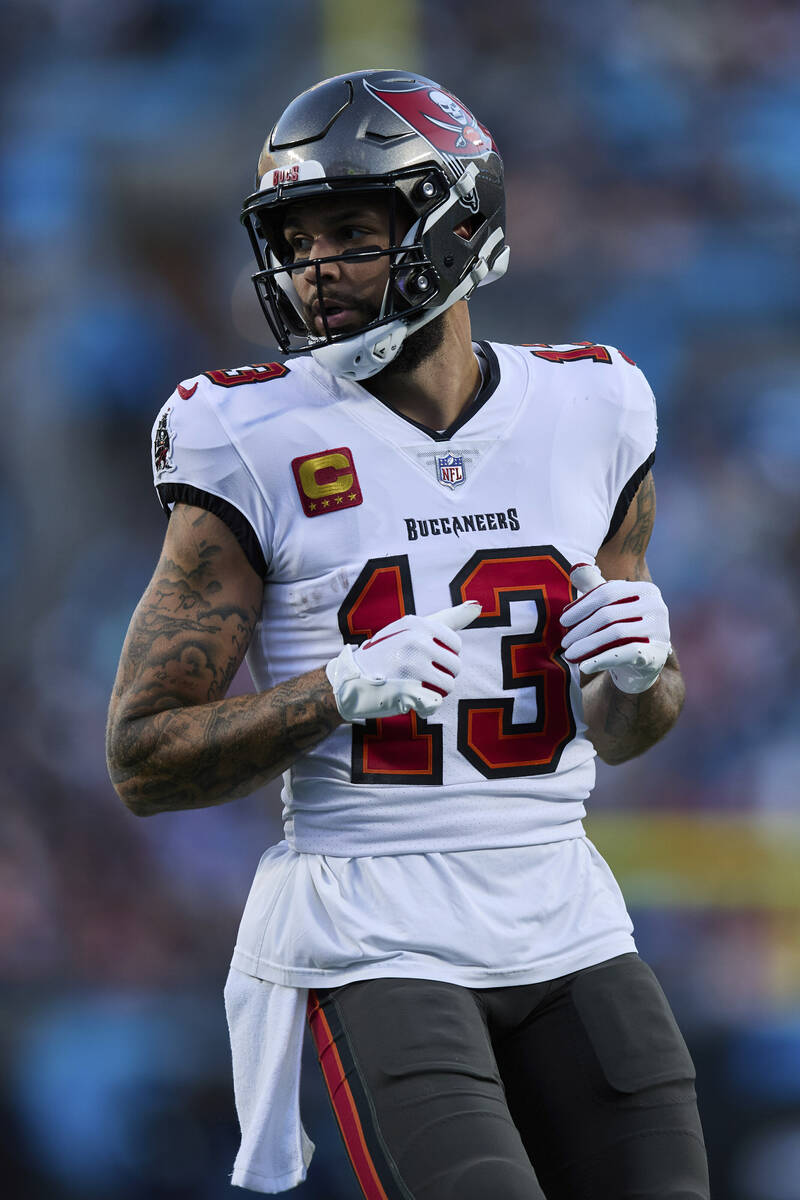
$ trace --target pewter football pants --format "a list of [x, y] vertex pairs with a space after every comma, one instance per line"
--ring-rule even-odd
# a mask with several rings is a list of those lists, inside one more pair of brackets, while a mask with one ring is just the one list
[[703, 1135], [697, 1110], [692, 1062], [661, 988], [649, 967], [635, 954], [627, 954], [562, 978], [538, 984], [478, 990], [424, 980], [393, 978], [364, 981], [309, 994], [309, 1021], [333, 1109], [356, 1177], [366, 1200], [542, 1200], [609, 1200], [708, 1200], [709, 1188]]

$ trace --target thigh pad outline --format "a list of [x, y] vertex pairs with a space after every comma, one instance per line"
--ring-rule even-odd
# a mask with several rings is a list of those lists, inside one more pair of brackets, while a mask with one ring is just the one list
[[632, 1094], [645, 1088], [672, 1081], [694, 1082], [695, 1070], [690, 1055], [663, 991], [651, 968], [636, 954], [625, 955], [578, 974], [571, 987], [572, 1001], [608, 1084], [617, 1091]]

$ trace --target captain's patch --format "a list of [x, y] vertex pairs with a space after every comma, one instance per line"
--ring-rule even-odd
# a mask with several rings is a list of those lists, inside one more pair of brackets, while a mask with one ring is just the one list
[[304, 513], [309, 518], [360, 505], [363, 499], [351, 451], [345, 446], [295, 458], [291, 465]]

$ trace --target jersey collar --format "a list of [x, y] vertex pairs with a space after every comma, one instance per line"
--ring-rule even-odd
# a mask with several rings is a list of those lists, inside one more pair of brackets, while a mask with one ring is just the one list
[[482, 375], [481, 385], [474, 399], [451, 425], [443, 431], [436, 430], [401, 413], [377, 396], [376, 399], [399, 418], [426, 435], [433, 441], [443, 442], [448, 441], [478, 412], [494, 393], [500, 381], [500, 369], [496, 354], [488, 342], [481, 341], [477, 343], [486, 364], [486, 368]]

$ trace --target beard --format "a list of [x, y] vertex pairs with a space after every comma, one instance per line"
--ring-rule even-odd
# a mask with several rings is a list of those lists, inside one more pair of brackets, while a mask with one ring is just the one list
[[384, 380], [393, 379], [416, 370], [435, 354], [443, 344], [445, 333], [445, 312], [441, 314], [407, 337], [396, 357], [373, 377], [377, 379]]
[[[378, 380], [393, 380], [413, 372], [433, 356], [441, 347], [445, 339], [445, 311], [407, 337], [396, 357], [372, 377]], [[372, 310], [361, 305], [352, 297], [335, 297], [354, 310], [355, 318], [352, 323], [354, 334], [379, 316], [379, 308]], [[325, 332], [316, 328], [316, 322], [312, 307], [304, 305], [304, 319], [307, 327], [314, 336], [324, 338]], [[336, 333], [347, 333], [347, 329], [339, 328]]]

